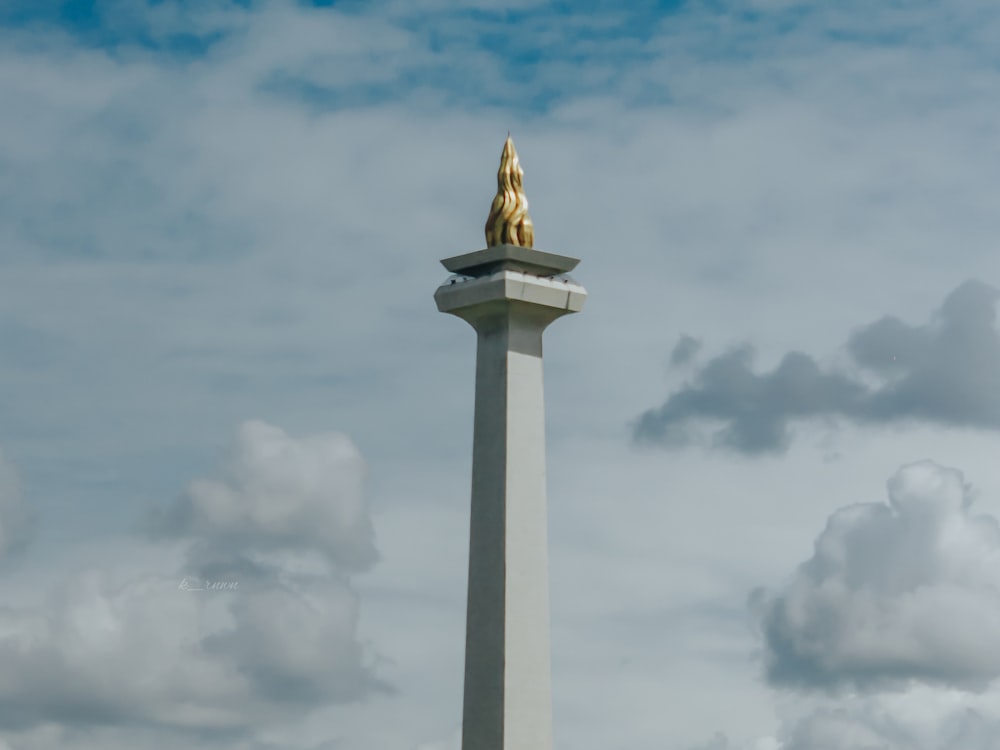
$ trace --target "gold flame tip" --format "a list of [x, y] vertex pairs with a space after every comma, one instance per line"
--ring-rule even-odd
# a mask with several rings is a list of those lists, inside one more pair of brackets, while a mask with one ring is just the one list
[[487, 247], [508, 244], [529, 248], [533, 248], [533, 225], [528, 214], [528, 202], [523, 190], [523, 174], [513, 142], [508, 131], [501, 156], [500, 165], [497, 175], [498, 188], [492, 204], [485, 228]]

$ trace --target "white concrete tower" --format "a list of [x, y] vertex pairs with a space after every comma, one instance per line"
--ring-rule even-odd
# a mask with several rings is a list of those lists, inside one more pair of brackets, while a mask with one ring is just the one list
[[581, 310], [587, 291], [564, 275], [578, 264], [578, 259], [533, 250], [533, 231], [521, 185], [523, 173], [508, 135], [498, 174], [498, 190], [486, 227], [487, 248], [441, 261], [455, 275], [434, 293], [439, 311], [454, 314], [471, 324], [477, 332], [477, 351], [462, 750], [552, 750], [552, 727], [542, 335], [547, 325], [561, 316]]

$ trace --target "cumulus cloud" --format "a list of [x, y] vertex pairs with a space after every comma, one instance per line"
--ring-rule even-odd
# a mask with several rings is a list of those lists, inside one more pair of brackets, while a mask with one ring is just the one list
[[1000, 429], [1000, 392], [994, 386], [1000, 376], [1000, 336], [995, 326], [995, 304], [1000, 291], [973, 279], [954, 289], [928, 324], [911, 326], [889, 315], [852, 333], [846, 347], [859, 371], [865, 371], [882, 381], [871, 388], [857, 376], [843, 372], [825, 372], [810, 355], [795, 351], [788, 353], [774, 370], [760, 374], [753, 372], [754, 348], [745, 344], [710, 360], [660, 407], [644, 412], [632, 428], [635, 440], [669, 447], [690, 444], [700, 439], [692, 425], [707, 421], [722, 422], [724, 426], [713, 434], [712, 445], [750, 455], [784, 452], [791, 442], [790, 421], [836, 417], [862, 424], [884, 424], [918, 420], [946, 426]]
[[[145, 577], [118, 591], [90, 590], [79, 579], [69, 583], [90, 597], [51, 600], [48, 610], [5, 617], [5, 635], [0, 656], [4, 665], [2, 722], [5, 729], [19, 729], [54, 721], [70, 726], [151, 725], [168, 729], [207, 732], [242, 730], [288, 717], [303, 709], [365, 694], [373, 685], [361, 662], [360, 648], [352, 639], [358, 604], [338, 587], [329, 592], [317, 591], [310, 606], [305, 606], [300, 595], [282, 591], [229, 596], [231, 627], [214, 630], [202, 624], [210, 609], [220, 607], [199, 602], [192, 593], [180, 594], [173, 580], [152, 581]], [[168, 599], [188, 598], [182, 607]]]
[[377, 560], [373, 529], [363, 494], [365, 467], [360, 453], [348, 436], [335, 432], [295, 440], [279, 428], [257, 420], [243, 423], [217, 477], [194, 480], [182, 496], [150, 519], [150, 531], [160, 538], [195, 538], [216, 557], [244, 551], [314, 550], [324, 555], [341, 570], [356, 572], [367, 570]]
[[750, 599], [762, 626], [767, 680], [780, 687], [835, 688], [841, 687], [898, 688], [917, 682], [980, 690], [1000, 675], [1000, 525], [995, 518], [973, 513], [971, 490], [960, 471], [923, 461], [904, 466], [887, 482], [889, 502], [851, 505], [835, 512], [816, 541], [813, 557], [799, 567], [788, 586], [775, 594], [757, 590]]
[[54, 722], [67, 727], [154, 727], [188, 733], [228, 733], [235, 737], [255, 726], [287, 719], [315, 707], [358, 699], [385, 687], [374, 675], [357, 634], [359, 602], [345, 575], [370, 565], [375, 558], [370, 521], [361, 486], [365, 466], [349, 438], [336, 433], [295, 439], [265, 422], [246, 422], [239, 430], [219, 480], [195, 480], [183, 497], [155, 518], [156, 529], [188, 544], [187, 561], [176, 576], [144, 575], [120, 582], [111, 571], [87, 570], [73, 576], [35, 609], [0, 608], [0, 729], [27, 732]]
[[12, 463], [0, 451], [0, 560], [23, 551], [31, 539], [35, 526], [35, 518], [22, 502], [19, 479]]

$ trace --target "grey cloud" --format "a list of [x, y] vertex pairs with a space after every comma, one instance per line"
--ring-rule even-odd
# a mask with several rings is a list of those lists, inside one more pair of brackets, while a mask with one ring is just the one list
[[647, 411], [639, 420], [634, 433], [637, 440], [668, 445], [680, 445], [695, 441], [695, 434], [689, 428], [693, 420], [715, 419], [730, 423], [713, 436], [713, 444], [747, 454], [755, 454], [784, 451], [790, 442], [789, 419], [818, 416], [842, 408], [855, 408], [865, 394], [864, 387], [841, 374], [824, 374], [808, 355], [798, 352], [788, 353], [774, 371], [759, 376], [751, 370], [754, 353], [752, 347], [742, 346], [713, 359], [696, 374], [694, 383], [671, 396], [661, 409]]
[[756, 590], [750, 602], [761, 622], [767, 680], [776, 687], [838, 688], [851, 687], [898, 689], [915, 682], [981, 690], [1000, 675], [1000, 524], [992, 517], [972, 514], [971, 491], [959, 471], [924, 461], [902, 467], [888, 482], [889, 504], [869, 503], [844, 507], [832, 515], [816, 542], [813, 557], [799, 567], [790, 583], [777, 594]]
[[1000, 429], [1000, 391], [994, 387], [1000, 376], [1000, 337], [995, 327], [995, 303], [1000, 291], [979, 281], [966, 281], [951, 293], [929, 324], [913, 327], [893, 317], [885, 317], [851, 334], [846, 348], [859, 368], [871, 372], [884, 382], [874, 389], [847, 373], [823, 371], [810, 355], [792, 351], [770, 372], [759, 374], [752, 371], [754, 349], [746, 344], [710, 360], [659, 408], [647, 410], [632, 427], [635, 441], [673, 447], [698, 441], [693, 424], [708, 421], [722, 422], [724, 426], [713, 434], [712, 445], [751, 455], [783, 453], [791, 442], [790, 421], [840, 417], [863, 425], [919, 420], [952, 426]]
[[[1000, 392], [994, 386], [1000, 374], [1000, 338], [995, 327], [995, 304], [1000, 291], [978, 281], [967, 281], [948, 296], [934, 320], [928, 326], [910, 327], [894, 318], [885, 318], [853, 335], [848, 347], [859, 364], [879, 374], [894, 374], [889, 368], [898, 363], [898, 376], [871, 394], [862, 417], [875, 421], [919, 419], [946, 425], [1000, 429]], [[885, 347], [880, 355], [878, 346]]]
[[686, 334], [681, 336], [671, 353], [670, 358], [670, 364], [675, 367], [684, 365], [688, 363], [696, 356], [702, 345], [700, 341]]

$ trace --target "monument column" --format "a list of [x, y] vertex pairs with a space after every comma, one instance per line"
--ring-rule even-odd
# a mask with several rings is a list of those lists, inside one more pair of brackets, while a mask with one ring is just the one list
[[454, 275], [434, 293], [438, 309], [465, 319], [477, 331], [477, 352], [462, 750], [548, 750], [552, 747], [544, 407], [542, 333], [553, 320], [582, 309], [587, 292], [565, 274], [577, 265], [578, 259], [533, 250], [533, 230], [521, 184], [523, 175], [512, 141], [507, 137], [498, 174], [498, 189], [486, 226], [487, 248], [441, 261]]

